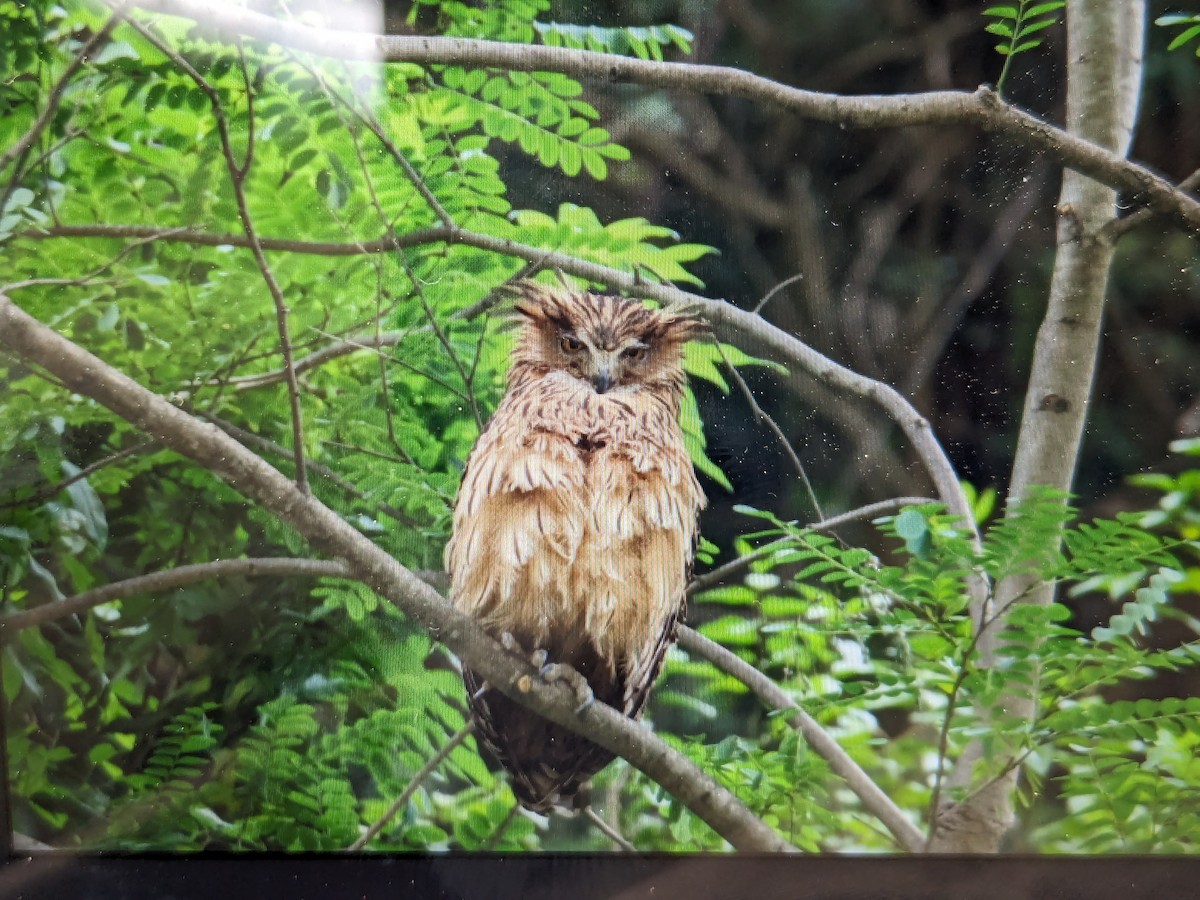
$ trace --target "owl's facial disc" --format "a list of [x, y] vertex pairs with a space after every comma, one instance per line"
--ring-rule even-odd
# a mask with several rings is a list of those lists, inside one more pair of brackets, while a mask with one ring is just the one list
[[650, 348], [646, 343], [640, 340], [629, 340], [616, 347], [598, 347], [586, 336], [564, 331], [559, 338], [559, 348], [565, 359], [569, 370], [582, 380], [589, 382], [598, 394], [603, 394], [627, 383], [632, 375], [636, 377], [637, 371], [645, 360]]

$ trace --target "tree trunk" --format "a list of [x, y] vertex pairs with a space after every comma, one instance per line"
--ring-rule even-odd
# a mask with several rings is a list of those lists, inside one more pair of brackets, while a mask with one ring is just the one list
[[[1046, 314], [1038, 332], [1008, 496], [1009, 507], [1026, 498], [1037, 485], [1065, 491], [1070, 490], [1086, 421], [1101, 335], [1104, 303], [1114, 247], [1102, 230], [1117, 214], [1116, 191], [1070, 169], [1064, 175], [1058, 208], [1057, 251]], [[1145, 0], [1070, 0], [1067, 11], [1068, 50], [1067, 131], [1124, 155], [1128, 153], [1138, 106], [1145, 18]], [[964, 803], [939, 810], [931, 849], [944, 852], [994, 852], [1014, 820], [1012, 797], [1017, 778], [1016, 770], [989, 783]], [[1009, 578], [997, 586], [995, 608], [1004, 611], [1016, 602], [1046, 604], [1053, 601], [1053, 584], [1034, 584], [1027, 578]], [[947, 782], [951, 788], [969, 786], [982, 749], [972, 744], [957, 763]], [[1034, 713], [1035, 697], [1025, 695], [1012, 698], [1009, 710], [1027, 718]], [[982, 651], [995, 650], [1003, 662], [1004, 649], [995, 645], [1004, 618], [1002, 614], [982, 643]]]

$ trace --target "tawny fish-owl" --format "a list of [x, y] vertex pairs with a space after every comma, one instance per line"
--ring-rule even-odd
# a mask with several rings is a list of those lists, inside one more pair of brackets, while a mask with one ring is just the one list
[[[452, 604], [510, 645], [542, 650], [548, 663], [570, 666], [583, 676], [595, 697], [635, 719], [640, 714], [682, 614], [704, 496], [693, 470], [679, 422], [685, 384], [683, 346], [708, 328], [698, 318], [649, 309], [638, 301], [527, 283], [516, 286], [519, 329], [505, 395], [469, 457], [453, 515], [453, 533], [445, 554]], [[582, 785], [612, 759], [611, 753], [524, 708], [464, 668], [471, 713], [482, 748], [509, 772], [514, 792], [524, 806], [541, 811], [570, 801]]]

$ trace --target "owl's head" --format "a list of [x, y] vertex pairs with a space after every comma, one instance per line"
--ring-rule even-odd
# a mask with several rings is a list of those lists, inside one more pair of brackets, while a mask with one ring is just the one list
[[513, 287], [518, 299], [513, 304], [523, 330], [513, 357], [514, 376], [560, 370], [588, 383], [600, 394], [636, 385], [682, 392], [686, 379], [683, 369], [683, 348], [688, 340], [709, 332], [707, 324], [699, 318], [651, 309], [636, 300], [549, 287], [533, 282], [522, 282]]

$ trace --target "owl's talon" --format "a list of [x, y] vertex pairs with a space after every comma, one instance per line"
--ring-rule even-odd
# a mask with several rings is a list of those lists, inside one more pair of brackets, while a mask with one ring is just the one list
[[517, 653], [521, 652], [520, 646], [511, 632], [505, 631], [501, 633], [499, 640], [506, 651]]
[[550, 663], [541, 667], [539, 674], [542, 679], [548, 683], [563, 681], [567, 682], [573, 689], [577, 705], [574, 711], [578, 714], [584, 711], [594, 704], [595, 700], [594, 693], [585, 678], [577, 671], [571, 667], [556, 663]]
[[548, 651], [543, 648], [538, 648], [533, 651], [529, 658], [532, 666], [540, 671], [546, 667], [546, 660], [548, 656]]

